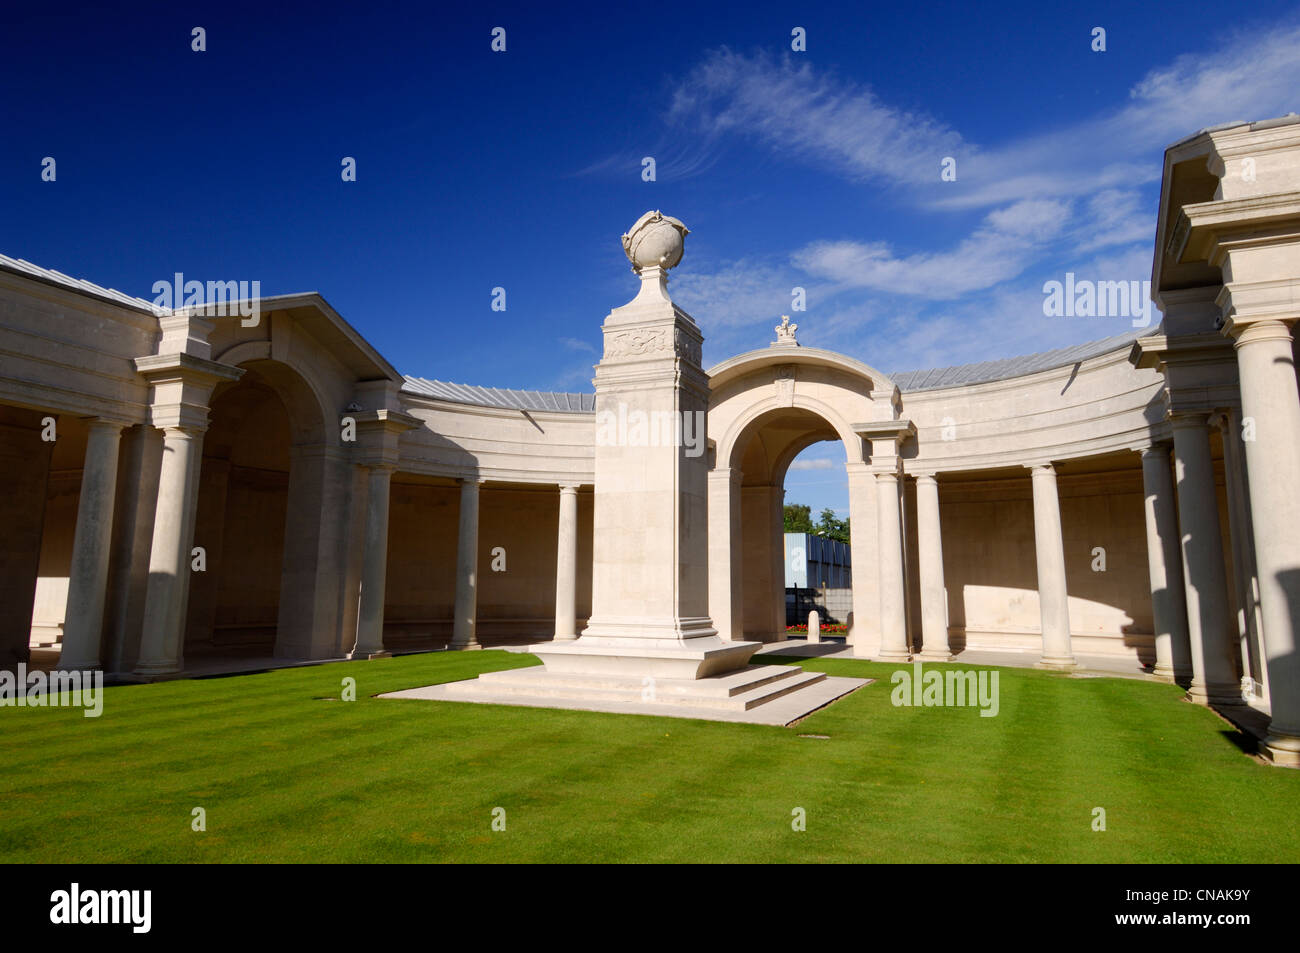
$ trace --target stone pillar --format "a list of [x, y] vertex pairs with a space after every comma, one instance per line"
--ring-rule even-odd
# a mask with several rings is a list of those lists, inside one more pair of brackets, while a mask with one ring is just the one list
[[99, 419], [89, 422], [88, 436], [71, 561], [62, 653], [58, 668], [68, 671], [99, 668], [101, 661], [102, 639], [113, 522], [120, 440], [123, 423]]
[[743, 535], [741, 515], [741, 471], [737, 469], [714, 469], [709, 472], [708, 524], [709, 528], [709, 609], [712, 620], [720, 636], [731, 641], [744, 641], [743, 598]]
[[1156, 444], [1141, 451], [1144, 486], [1144, 504], [1156, 658], [1154, 676], [1162, 680], [1187, 685], [1191, 682], [1192, 668], [1181, 554], [1177, 528], [1176, 507], [1168, 447]]
[[916, 480], [919, 580], [920, 584], [922, 649], [919, 657], [928, 661], [945, 661], [952, 658], [949, 642], [947, 607], [942, 550], [939, 498], [937, 480], [933, 474], [918, 474]]
[[1248, 472], [1242, 445], [1241, 414], [1236, 408], [1230, 408], [1213, 416], [1211, 423], [1217, 425], [1221, 435], [1224, 457], [1225, 489], [1229, 515], [1230, 542], [1232, 548], [1233, 582], [1242, 675], [1249, 677], [1262, 697], [1267, 697], [1267, 665], [1262, 646], [1261, 623], [1259, 613], [1259, 584], [1254, 552], [1254, 531], [1249, 501]]
[[807, 636], [806, 641], [809, 643], [820, 643], [820, 619], [819, 614], [815, 609], [809, 612], [807, 623]]
[[480, 647], [476, 637], [479, 511], [480, 481], [476, 476], [461, 480], [454, 629], [450, 649], [471, 649]]
[[784, 552], [784, 487], [778, 485], [770, 488], [768, 517], [769, 535], [768, 554], [772, 581], [769, 622], [772, 641], [786, 641], [785, 559]]
[[1300, 623], [1300, 484], [1300, 406], [1291, 329], [1280, 320], [1266, 320], [1233, 329], [1239, 370], [1243, 421], [1252, 423], [1254, 440], [1245, 441], [1251, 510], [1254, 515], [1255, 559], [1258, 575], [1272, 719], [1265, 745], [1276, 763], [1300, 765], [1300, 645], [1296, 644]]
[[852, 646], [853, 654], [860, 657], [876, 657], [881, 644], [879, 628], [879, 578], [876, 568], [879, 558], [877, 546], [877, 490], [875, 478], [866, 463], [846, 463], [847, 472], [851, 531], [850, 542], [852, 609], [847, 630], [847, 643]]
[[886, 661], [902, 661], [910, 659], [910, 655], [906, 639], [906, 617], [898, 476], [891, 472], [876, 473], [877, 487], [881, 646], [877, 657]]
[[1206, 413], [1179, 413], [1172, 415], [1179, 518], [1193, 675], [1188, 696], [1200, 704], [1240, 705], [1240, 689], [1231, 650], [1233, 628], [1230, 616], [1217, 497]]
[[554, 639], [562, 641], [576, 639], [577, 556], [577, 486], [573, 484], [561, 484], [560, 489], [559, 519], [557, 551], [556, 604], [556, 625]]
[[194, 510], [203, 435], [202, 430], [178, 426], [164, 427], [162, 455], [140, 650], [135, 673], [142, 676], [174, 675], [182, 670], [185, 608], [189, 582]]
[[1031, 469], [1038, 587], [1043, 646], [1041, 659], [1035, 667], [1066, 671], [1072, 670], [1077, 664], [1072, 654], [1068, 602], [1067, 580], [1062, 529], [1055, 468], [1050, 464], [1034, 465]]
[[349, 657], [353, 659], [367, 659], [388, 657], [383, 642], [391, 478], [394, 467], [386, 464], [372, 464], [367, 466], [366, 515], [363, 562], [356, 643]]

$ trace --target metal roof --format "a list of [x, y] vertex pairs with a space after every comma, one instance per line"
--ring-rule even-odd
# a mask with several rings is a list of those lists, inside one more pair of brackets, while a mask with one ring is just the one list
[[569, 393], [487, 387], [452, 383], [406, 375], [402, 391], [418, 395], [455, 402], [482, 406], [529, 410], [589, 413], [594, 412], [595, 393]]
[[1156, 333], [1158, 328], [1136, 329], [1106, 338], [1071, 346], [1027, 355], [934, 369], [910, 371], [891, 374], [891, 378], [903, 393], [990, 382], [1023, 376], [1084, 361], [1121, 348], [1140, 337]]
[[106, 288], [85, 280], [77, 279], [54, 270], [41, 267], [21, 259], [15, 259], [0, 253], [0, 268], [109, 300], [136, 309], [142, 309], [154, 314], [158, 313], [152, 302], [128, 295], [115, 289]]

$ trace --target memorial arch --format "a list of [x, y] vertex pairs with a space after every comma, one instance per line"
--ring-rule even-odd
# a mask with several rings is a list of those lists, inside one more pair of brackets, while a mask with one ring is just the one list
[[[811, 444], [834, 439], [843, 446], [849, 488], [854, 608], [849, 620], [849, 642], [865, 655], [880, 647], [882, 554], [898, 558], [899, 575], [884, 567], [887, 597], [885, 611], [903, 610], [899, 478], [901, 442], [914, 430], [901, 416], [900, 391], [886, 375], [851, 357], [798, 344], [788, 322], [777, 328], [779, 340], [768, 348], [741, 354], [710, 368], [709, 430], [714, 447], [710, 476], [710, 613], [719, 632], [731, 639], [769, 642], [784, 638], [785, 616], [782, 533], [785, 475], [792, 461]], [[888, 501], [882, 525], [880, 494]]]

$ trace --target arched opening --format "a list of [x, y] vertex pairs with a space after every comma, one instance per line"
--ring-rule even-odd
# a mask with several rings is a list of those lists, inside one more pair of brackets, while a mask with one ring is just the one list
[[192, 565], [184, 654], [191, 663], [222, 656], [246, 658], [269, 657], [274, 654], [283, 564], [290, 472], [290, 429], [288, 412], [275, 390], [256, 371], [249, 368], [242, 379], [214, 397], [211, 404], [209, 429], [205, 435], [194, 531], [194, 546], [200, 551]]
[[732, 457], [733, 470], [739, 470], [739, 514], [733, 512], [732, 554], [740, 561], [740, 632], [745, 640], [767, 642], [785, 639], [787, 619], [786, 553], [784, 520], [785, 482], [791, 465], [805, 450], [828, 441], [838, 442], [842, 452], [834, 468], [842, 478], [848, 453], [836, 428], [824, 417], [814, 411], [799, 407], [779, 407], [760, 414], [747, 425], [735, 442]]
[[204, 440], [194, 528], [194, 546], [202, 550], [192, 559], [185, 638], [186, 667], [218, 666], [222, 660], [336, 655], [337, 646], [313, 652], [314, 606], [332, 597], [322, 586], [316, 568], [321, 548], [320, 527], [329, 514], [322, 512], [323, 416], [308, 384], [289, 366], [272, 360], [252, 360], [239, 365], [246, 371], [239, 381], [219, 387], [210, 402], [209, 427]]
[[831, 638], [843, 638], [852, 606], [852, 569], [846, 459], [842, 443], [837, 440], [815, 442], [798, 453], [787, 468], [784, 483], [784, 578], [787, 631], [794, 627], [793, 637], [803, 637], [812, 610], [818, 611], [821, 635]]

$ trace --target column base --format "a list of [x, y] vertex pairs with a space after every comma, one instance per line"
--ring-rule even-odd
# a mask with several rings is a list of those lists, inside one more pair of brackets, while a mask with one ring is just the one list
[[912, 655], [907, 650], [889, 649], [882, 649], [875, 654], [875, 660], [886, 662], [904, 662], [912, 660]]
[[447, 651], [457, 651], [482, 650], [482, 645], [476, 641], [470, 642], [453, 642], [447, 645]]
[[1044, 656], [1034, 663], [1034, 668], [1051, 671], [1069, 672], [1075, 670], [1078, 666], [1077, 660], [1072, 657], [1048, 657]]
[[156, 661], [154, 662], [138, 662], [132, 674], [147, 679], [151, 679], [160, 677], [178, 675], [182, 673], [183, 668], [179, 663], [170, 661]]
[[367, 660], [387, 658], [392, 658], [392, 653], [384, 649], [380, 649], [375, 651], [363, 650], [355, 650], [348, 655], [348, 659], [353, 660]]
[[1279, 732], [1275, 733], [1272, 729], [1260, 745], [1260, 753], [1266, 757], [1275, 765], [1285, 767], [1300, 768], [1300, 736]]
[[1158, 665], [1153, 670], [1150, 677], [1161, 682], [1178, 684], [1189, 685], [1193, 677], [1193, 672], [1189, 669], [1184, 670]]
[[70, 659], [65, 661], [61, 656], [58, 662], [54, 667], [54, 670], [71, 672], [78, 671], [91, 671], [102, 668], [98, 659]]
[[923, 649], [916, 659], [925, 662], [951, 662], [955, 657], [949, 649], [938, 649], [931, 651]]
[[558, 633], [553, 636], [553, 641], [559, 642], [564, 641], [575, 641], [577, 637], [576, 633], [570, 634], [558, 634]]
[[1244, 702], [1240, 692], [1240, 686], [1233, 684], [1217, 684], [1209, 685], [1193, 682], [1187, 691], [1187, 698], [1194, 703], [1207, 706], [1242, 706]]

